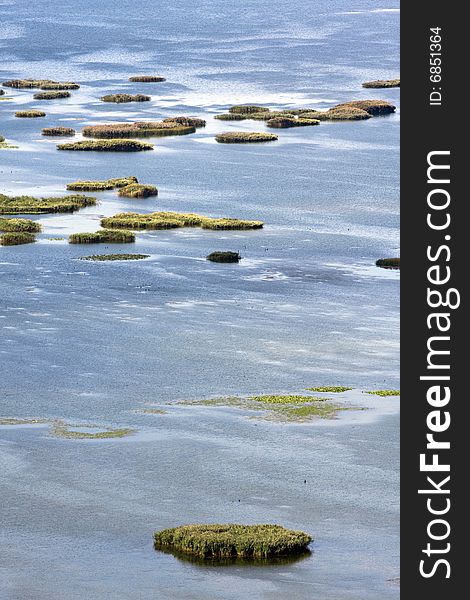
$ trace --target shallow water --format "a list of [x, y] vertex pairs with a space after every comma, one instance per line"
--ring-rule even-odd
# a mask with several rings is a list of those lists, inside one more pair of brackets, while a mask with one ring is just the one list
[[[59, 196], [68, 181], [134, 175], [159, 187], [159, 197], [141, 201], [119, 198], [114, 191], [97, 194], [100, 204], [71, 215], [39, 216], [45, 230], [34, 245], [0, 249], [1, 417], [59, 418], [80, 426], [137, 428], [135, 436], [108, 440], [53, 439], [45, 426], [0, 426], [2, 496], [0, 590], [1, 600], [127, 599], [203, 600], [268, 599], [369, 600], [397, 598], [398, 554], [398, 400], [357, 394], [356, 401], [370, 410], [340, 413], [338, 420], [306, 424], [284, 424], [248, 419], [232, 408], [174, 406], [165, 414], [142, 414], [142, 409], [183, 399], [258, 393], [300, 393], [310, 385], [351, 385], [360, 389], [398, 388], [398, 317], [399, 273], [375, 268], [375, 259], [398, 255], [399, 113], [358, 123], [323, 123], [317, 127], [279, 131], [279, 142], [252, 147], [215, 144], [214, 133], [227, 130], [265, 130], [263, 122], [222, 123], [211, 118], [236, 103], [257, 103], [279, 108], [305, 106], [324, 108], [349, 99], [376, 97], [398, 102], [399, 90], [363, 90], [361, 81], [398, 75], [398, 5], [392, 1], [320, 1], [308, 4], [283, 0], [237, 2], [229, 0], [139, 2], [47, 0], [32, 11], [30, 2], [0, 1], [1, 78], [40, 77], [78, 81], [84, 85], [68, 99], [51, 102], [32, 101], [32, 90], [6, 90], [11, 99], [0, 102], [0, 131], [18, 150], [0, 150], [0, 192]], [[296, 563], [258, 567], [244, 565], [200, 566], [152, 550], [152, 532], [156, 529], [197, 521], [275, 522], [312, 533], [314, 554]], [[61, 124], [79, 129], [90, 123], [164, 117], [185, 113], [208, 119], [207, 127], [190, 136], [155, 139], [155, 151], [130, 155], [57, 152], [57, 139], [41, 137], [40, 128]], [[64, 238], [71, 232], [97, 230], [100, 217], [127, 210], [169, 210], [264, 220], [265, 229], [251, 232], [183, 230], [139, 233], [136, 245], [70, 246]], [[151, 93], [152, 103], [113, 106], [99, 101], [100, 95], [120, 91]], [[151, 255], [144, 261], [95, 263], [76, 259], [98, 253], [135, 252]], [[210, 264], [204, 257], [214, 250], [239, 250], [244, 259], [238, 264]], [[140, 72], [154, 72], [169, 78], [164, 84], [130, 84], [127, 77]], [[49, 114], [45, 119], [14, 119], [15, 109], [42, 108]]]

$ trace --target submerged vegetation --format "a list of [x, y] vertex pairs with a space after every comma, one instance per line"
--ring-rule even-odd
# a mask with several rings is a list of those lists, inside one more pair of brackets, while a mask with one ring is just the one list
[[8, 232], [6, 233], [0, 234], [0, 245], [5, 246], [9, 246], [27, 244], [32, 243], [36, 241], [35, 235], [33, 233], [25, 232]]
[[142, 94], [138, 94], [134, 95], [123, 93], [119, 93], [115, 94], [110, 94], [100, 97], [101, 101], [105, 102], [120, 103], [139, 102], [143, 102], [150, 101], [152, 97]]
[[32, 110], [22, 110], [15, 112], [15, 117], [20, 118], [32, 118], [45, 117], [46, 113], [42, 111], [34, 109], [30, 109]]
[[157, 137], [175, 135], [184, 135], [196, 132], [196, 127], [193, 125], [182, 124], [174, 121], [141, 121], [132, 123], [118, 123], [89, 126], [85, 127], [82, 131], [83, 137], [101, 138], [99, 139], [114, 138], [153, 137]]
[[135, 433], [135, 430], [128, 428], [115, 429], [109, 428], [99, 428], [102, 431], [95, 431], [91, 432], [83, 431], [85, 429], [98, 429], [97, 426], [89, 425], [72, 425], [61, 422], [55, 422], [52, 427], [51, 434], [56, 437], [67, 439], [99, 439], [122, 438]]
[[100, 151], [104, 152], [108, 151], [121, 152], [132, 152], [153, 150], [153, 144], [136, 140], [126, 139], [107, 139], [105, 140], [84, 140], [76, 142], [72, 142], [58, 145], [57, 147], [59, 150], [80, 151]]
[[80, 260], [84, 260], [97, 262], [116, 261], [141, 260], [145, 259], [150, 257], [150, 255], [142, 254], [131, 254], [119, 253], [117, 254], [103, 254], [80, 257]]
[[367, 88], [385, 88], [400, 87], [400, 79], [394, 79], [390, 80], [375, 80], [362, 83], [362, 87]]
[[39, 198], [28, 196], [7, 196], [0, 193], [0, 214], [31, 214], [72, 212], [88, 206], [92, 206], [96, 204], [96, 198], [82, 195], [73, 195], [61, 197], [53, 197]]
[[47, 100], [67, 98], [71, 96], [70, 92], [66, 91], [45, 91], [34, 94], [33, 98], [37, 100]]
[[77, 132], [72, 128], [66, 127], [62, 127], [57, 127], [42, 128], [42, 135], [47, 136], [74, 136]]
[[394, 396], [400, 396], [400, 391], [398, 390], [373, 390], [364, 392], [371, 395], [375, 395], [383, 397]]
[[69, 243], [74, 244], [112, 243], [131, 243], [135, 242], [135, 234], [129, 231], [115, 230], [108, 230], [104, 229], [96, 232], [88, 233], [74, 233], [69, 236]]
[[260, 396], [255, 396], [249, 397], [249, 399], [257, 402], [261, 402], [267, 404], [300, 404], [308, 402], [323, 402], [327, 399], [318, 397], [311, 396], [289, 395], [264, 395]]
[[207, 217], [191, 213], [187, 214], [172, 212], [157, 212], [145, 214], [135, 213], [121, 213], [117, 214], [112, 217], [106, 217], [101, 220], [101, 226], [109, 228], [118, 228], [144, 230], [151, 230], [168, 229], [182, 227], [201, 227], [205, 229], [255, 229], [263, 227], [263, 223], [259, 221], [247, 221], [236, 219]]
[[237, 263], [241, 260], [241, 256], [238, 252], [224, 251], [216, 251], [209, 254], [206, 259], [213, 262], [226, 263]]
[[37, 233], [41, 231], [41, 225], [37, 222], [28, 219], [16, 218], [0, 218], [0, 232], [22, 232]]
[[163, 82], [167, 80], [164, 77], [152, 75], [136, 75], [138, 76], [133, 76], [129, 77], [129, 81], [132, 82], [150, 83]]
[[158, 195], [158, 190], [156, 186], [147, 184], [132, 183], [120, 188], [119, 192], [119, 196], [131, 198], [145, 198]]
[[378, 259], [376, 262], [376, 266], [387, 269], [400, 269], [400, 258], [381, 258], [383, 259]]
[[103, 191], [117, 188], [121, 188], [138, 182], [137, 178], [131, 175], [130, 177], [118, 178], [96, 181], [78, 181], [67, 184], [67, 190], [82, 191]]
[[154, 534], [154, 544], [156, 549], [165, 548], [198, 556], [202, 558], [246, 557], [255, 558], [264, 558], [288, 555], [304, 552], [312, 540], [311, 536], [301, 531], [293, 531], [277, 525], [264, 524], [260, 525], [218, 524], [205, 524], [201, 525], [187, 525], [164, 530]]
[[222, 143], [254, 143], [275, 141], [278, 140], [278, 136], [274, 134], [261, 132], [224, 132], [226, 133], [217, 134], [215, 138], [217, 142]]

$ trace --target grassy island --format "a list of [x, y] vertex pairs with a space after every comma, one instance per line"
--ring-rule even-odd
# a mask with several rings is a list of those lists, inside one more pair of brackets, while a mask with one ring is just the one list
[[123, 197], [134, 198], [145, 198], [158, 195], [158, 190], [156, 186], [147, 184], [132, 183], [120, 188], [118, 194]]
[[28, 219], [18, 218], [0, 218], [0, 232], [22, 232], [37, 233], [41, 231], [41, 225], [37, 222]]
[[226, 218], [213, 218], [191, 213], [187, 214], [183, 213], [169, 212], [155, 212], [146, 214], [134, 213], [120, 213], [111, 217], [106, 217], [101, 220], [101, 225], [106, 228], [119, 228], [137, 230], [152, 230], [169, 229], [183, 227], [200, 227], [204, 229], [216, 229], [225, 230], [236, 229], [240, 230], [249, 229], [257, 229], [263, 227], [263, 223], [259, 221], [250, 221]]
[[345, 109], [355, 108], [363, 110], [373, 116], [389, 114], [395, 112], [396, 108], [394, 105], [387, 101], [383, 100], [374, 100], [362, 100], [352, 101], [336, 105], [336, 106], [329, 110], [333, 111], [339, 109]]
[[121, 188], [138, 182], [137, 178], [133, 176], [128, 177], [93, 181], [77, 181], [67, 184], [67, 190], [82, 191], [100, 191], [111, 190], [117, 188]]
[[224, 251], [216, 251], [209, 254], [206, 259], [212, 262], [225, 263], [237, 263], [241, 260], [241, 256], [238, 252]]
[[320, 120], [312, 118], [305, 118], [301, 117], [297, 118], [293, 117], [282, 117], [275, 117], [268, 120], [266, 122], [267, 127], [272, 128], [287, 128], [305, 126], [311, 126], [320, 124]]
[[352, 390], [354, 388], [342, 386], [320, 386], [318, 387], [307, 388], [308, 391], [316, 392], [333, 393], [340, 393]]
[[73, 128], [65, 127], [52, 127], [48, 128], [43, 128], [42, 131], [42, 135], [47, 136], [73, 136], [77, 133], [76, 132]]
[[375, 395], [383, 397], [398, 396], [400, 396], [400, 391], [398, 390], [375, 390], [371, 391], [364, 392], [371, 395]]
[[108, 262], [121, 261], [142, 260], [150, 257], [150, 255], [142, 254], [133, 254], [120, 253], [116, 254], [103, 254], [86, 256], [80, 257], [80, 260], [84, 260], [96, 262]]
[[229, 121], [241, 121], [246, 119], [248, 117], [244, 114], [228, 113], [227, 114], [223, 113], [224, 114], [219, 114], [214, 116], [214, 118], [218, 120]]
[[36, 241], [35, 235], [33, 233], [25, 232], [8, 232], [6, 233], [0, 234], [0, 245], [5, 246], [20, 245], [25, 244], [32, 243]]
[[103, 229], [96, 232], [88, 233], [77, 233], [69, 235], [69, 243], [74, 244], [112, 243], [131, 243], [135, 242], [135, 233], [128, 231], [120, 231]]
[[42, 90], [75, 90], [80, 88], [80, 84], [73, 82], [48, 82], [40, 86], [41, 91]]
[[0, 214], [30, 214], [53, 213], [68, 213], [73, 212], [88, 206], [92, 206], [96, 204], [96, 198], [82, 195], [72, 195], [61, 197], [53, 197], [39, 198], [28, 196], [9, 196], [0, 194]]
[[170, 117], [163, 119], [163, 123], [175, 123], [189, 127], [201, 128], [206, 126], [206, 121], [203, 119], [194, 117], [182, 116], [175, 117]]
[[37, 100], [49, 100], [67, 98], [71, 96], [70, 92], [66, 91], [42, 91], [44, 92], [39, 92], [33, 95], [33, 98]]
[[34, 118], [45, 117], [46, 113], [42, 111], [34, 109], [30, 109], [32, 110], [23, 110], [15, 112], [15, 117], [20, 118]]
[[255, 143], [275, 141], [278, 140], [278, 136], [274, 134], [269, 133], [257, 132], [224, 132], [226, 133], [217, 134], [215, 138], [217, 142], [222, 143]]
[[45, 79], [46, 80], [22, 79], [15, 79], [11, 80], [3, 81], [2, 86], [19, 89], [25, 89], [40, 88], [45, 85], [55, 83], [54, 81]]
[[400, 269], [400, 258], [383, 258], [376, 261], [376, 266], [387, 269]]
[[375, 80], [362, 83], [362, 87], [367, 88], [371, 88], [375, 89], [382, 88], [387, 88], [400, 87], [400, 79], [394, 79], [390, 80]]
[[269, 112], [270, 109], [266, 107], [253, 105], [235, 105], [229, 108], [229, 113], [240, 114], [247, 114], [254, 113]]
[[143, 121], [132, 123], [119, 123], [89, 126], [85, 127], [82, 131], [83, 136], [102, 139], [112, 138], [158, 137], [173, 135], [184, 135], [196, 132], [196, 127], [192, 125], [186, 125], [171, 121]]
[[148, 75], [138, 75], [129, 77], [129, 82], [149, 83], [155, 83], [162, 82], [166, 81], [166, 78], [160, 76]]
[[168, 549], [190, 554], [203, 558], [223, 558], [236, 557], [265, 558], [290, 555], [305, 552], [313, 537], [301, 531], [293, 531], [277, 525], [264, 524], [260, 525], [218, 524], [186, 525], [161, 531], [154, 534], [154, 544], [156, 549]]
[[120, 93], [116, 94], [109, 94], [104, 96], [99, 99], [104, 102], [119, 103], [142, 102], [146, 102], [151, 100], [151, 97], [146, 95], [140, 94], [133, 95], [124, 93]]
[[99, 151], [104, 152], [108, 151], [113, 152], [132, 152], [153, 150], [153, 144], [130, 139], [104, 139], [102, 140], [84, 140], [76, 142], [61, 144], [56, 147], [60, 150], [77, 151]]

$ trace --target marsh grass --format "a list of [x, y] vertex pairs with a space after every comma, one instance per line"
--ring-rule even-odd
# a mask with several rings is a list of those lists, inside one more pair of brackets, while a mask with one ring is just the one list
[[76, 142], [61, 144], [57, 146], [58, 150], [71, 151], [84, 151], [115, 152], [132, 152], [153, 150], [153, 144], [130, 139], [107, 139], [105, 140], [84, 140]]
[[352, 390], [354, 388], [342, 386], [318, 386], [320, 387], [315, 387], [307, 388], [307, 391], [317, 392], [332, 393], [340, 393]]
[[206, 126], [206, 121], [203, 119], [194, 117], [182, 116], [178, 116], [176, 117], [170, 117], [163, 119], [163, 123], [176, 123], [185, 126], [189, 127], [202, 128]]
[[22, 425], [43, 424], [47, 424], [49, 421], [45, 419], [37, 418], [18, 418], [0, 417], [0, 425], [3, 426], [11, 425], [13, 426]]
[[96, 232], [76, 233], [69, 236], [68, 240], [70, 244], [83, 244], [106, 243], [131, 243], [135, 242], [135, 234], [129, 231], [115, 230], [108, 230], [104, 229]]
[[156, 186], [147, 184], [132, 183], [128, 185], [119, 189], [118, 195], [123, 197], [132, 198], [145, 198], [158, 195], [158, 190]]
[[0, 234], [0, 246], [7, 246], [20, 245], [32, 243], [36, 241], [36, 237], [33, 233], [25, 232], [9, 232]]
[[82, 195], [73, 195], [61, 197], [53, 197], [39, 198], [28, 196], [7, 196], [0, 193], [0, 214], [30, 214], [53, 213], [69, 213], [88, 206], [92, 206], [96, 204], [96, 198]]
[[101, 139], [114, 138], [157, 137], [176, 135], [184, 135], [196, 132], [196, 127], [191, 125], [186, 125], [171, 121], [141, 121], [132, 123], [118, 123], [89, 126], [85, 127], [82, 131], [83, 136]]
[[104, 262], [125, 261], [142, 260], [150, 257], [150, 255], [142, 254], [131, 254], [120, 253], [116, 254], [105, 254], [86, 256], [80, 257], [80, 260], [84, 260], [96, 262]]
[[245, 114], [255, 113], [268, 112], [271, 110], [266, 107], [254, 105], [235, 105], [229, 108], [229, 113], [236, 114], [242, 114], [247, 115]]
[[245, 115], [245, 118], [249, 120], [268, 121], [272, 119], [279, 118], [295, 119], [296, 115], [287, 111], [266, 111], [268, 112], [254, 113]]
[[362, 87], [367, 88], [371, 88], [375, 89], [380, 88], [387, 88], [400, 87], [400, 79], [394, 79], [390, 80], [375, 80], [362, 83]]
[[169, 229], [181, 227], [201, 227], [205, 229], [219, 229], [223, 230], [238, 229], [257, 229], [263, 227], [263, 223], [259, 221], [250, 221], [235, 219], [213, 218], [191, 213], [161, 212], [156, 212], [147, 214], [133, 213], [121, 213], [117, 214], [112, 217], [106, 217], [101, 220], [101, 226], [108, 228], [118, 228], [144, 230], [150, 230]]
[[48, 82], [40, 86], [40, 90], [55, 90], [59, 91], [64, 90], [75, 90], [80, 88], [80, 84], [73, 82]]
[[400, 391], [398, 390], [373, 390], [364, 392], [371, 395], [375, 395], [383, 397], [396, 396], [400, 396]]
[[286, 128], [306, 126], [312, 126], [320, 124], [320, 120], [312, 118], [302, 118], [288, 117], [283, 116], [279, 117], [275, 117], [268, 120], [266, 122], [267, 127], [272, 128]]
[[74, 181], [66, 185], [67, 190], [80, 191], [102, 191], [125, 187], [131, 184], [138, 183], [137, 177], [131, 176], [130, 177], [118, 178], [104, 180], [90, 181]]
[[225, 121], [239, 121], [246, 120], [247, 116], [245, 114], [227, 113], [229, 114], [222, 113], [224, 114], [219, 114], [214, 116], [215, 119]]
[[51, 434], [55, 437], [66, 439], [109, 439], [126, 437], [135, 433], [135, 429], [125, 428], [116, 429], [108, 428], [101, 428], [103, 431], [96, 432], [74, 431], [74, 428], [87, 429], [85, 428], [95, 429], [99, 426], [89, 425], [76, 425], [66, 424], [62, 422], [56, 422], [52, 425]]
[[278, 140], [278, 136], [274, 134], [261, 132], [225, 132], [215, 136], [216, 141], [220, 143], [255, 143], [276, 141]]
[[151, 97], [143, 94], [137, 94], [133, 95], [124, 93], [119, 93], [115, 94], [109, 94], [104, 96], [99, 99], [104, 102], [119, 103], [142, 102], [146, 102], [151, 100]]
[[51, 127], [47, 128], [42, 128], [42, 136], [73, 136], [77, 133], [73, 128], [65, 127]]
[[375, 264], [379, 267], [387, 269], [400, 269], [400, 258], [381, 258], [383, 259], [378, 259]]
[[49, 100], [67, 98], [71, 97], [70, 91], [42, 91], [44, 92], [39, 92], [33, 95], [33, 98], [37, 100]]
[[129, 77], [129, 82], [149, 83], [155, 83], [162, 82], [166, 81], [166, 78], [160, 76], [150, 75], [138, 75]]
[[23, 110], [15, 112], [15, 117], [20, 118], [34, 118], [45, 117], [46, 113], [42, 111], [34, 109], [30, 110]]
[[37, 222], [28, 219], [16, 218], [0, 218], [0, 232], [22, 232], [37, 233], [41, 231], [41, 225]]
[[321, 397], [310, 396], [290, 395], [264, 395], [260, 396], [255, 396], [249, 397], [249, 400], [260, 402], [267, 404], [280, 404], [284, 405], [289, 404], [299, 404], [317, 402], [324, 402], [328, 399]]
[[238, 252], [224, 251], [216, 251], [209, 254], [206, 259], [212, 262], [225, 263], [237, 263], [241, 260], [241, 256]]
[[154, 543], [155, 549], [165, 548], [201, 557], [206, 559], [238, 557], [251, 558], [266, 558], [302, 553], [312, 541], [312, 537], [301, 531], [293, 531], [277, 525], [264, 524], [260, 525], [220, 524], [203, 524], [201, 525], [187, 525], [155, 532], [154, 537]]
[[372, 99], [368, 100], [363, 100], [351, 101], [337, 105], [329, 110], [336, 111], [339, 109], [346, 109], [355, 108], [363, 110], [373, 116], [390, 114], [396, 111], [396, 107], [388, 101], [376, 99]]
[[40, 88], [45, 85], [54, 83], [58, 83], [51, 80], [45, 79], [41, 80], [29, 79], [15, 79], [11, 80], [3, 81], [2, 86], [7, 87], [19, 89], [23, 89]]

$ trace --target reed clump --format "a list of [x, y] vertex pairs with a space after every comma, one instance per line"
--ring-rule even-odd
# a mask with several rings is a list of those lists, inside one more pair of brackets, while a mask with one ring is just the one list
[[119, 196], [131, 198], [145, 198], [158, 195], [158, 190], [156, 186], [147, 184], [132, 183], [124, 187], [121, 187], [118, 193]]
[[65, 127], [51, 127], [47, 128], [42, 128], [42, 135], [47, 136], [73, 136], [77, 133], [73, 128]]
[[367, 88], [371, 88], [375, 89], [382, 88], [387, 88], [400, 87], [400, 79], [393, 79], [389, 80], [375, 80], [362, 83], [362, 87]]
[[224, 113], [223, 114], [219, 114], [214, 116], [214, 118], [218, 120], [229, 121], [241, 121], [246, 119], [247, 118], [245, 114], [227, 113], [228, 114]]
[[59, 83], [51, 80], [45, 79], [41, 80], [29, 79], [15, 79], [11, 80], [3, 81], [2, 86], [7, 87], [21, 89], [41, 88], [44, 85], [55, 83]]
[[222, 143], [256, 143], [276, 141], [278, 140], [278, 136], [274, 134], [261, 132], [224, 132], [226, 133], [217, 134], [215, 138], [217, 142]]
[[65, 439], [103, 439], [122, 438], [135, 433], [135, 430], [128, 428], [114, 429], [108, 428], [104, 428], [100, 431], [88, 432], [83, 429], [97, 429], [97, 427], [92, 425], [72, 425], [61, 422], [56, 422], [52, 425], [51, 432], [53, 436]]
[[376, 266], [387, 269], [400, 269], [400, 258], [381, 258], [383, 259], [378, 259], [376, 262]]
[[153, 150], [153, 144], [130, 139], [103, 139], [101, 140], [84, 140], [76, 142], [61, 144], [56, 147], [60, 150], [79, 151], [99, 151], [104, 152], [108, 151], [113, 152], [132, 152]]
[[40, 86], [40, 90], [75, 90], [80, 88], [80, 84], [73, 82], [48, 82]]
[[44, 92], [39, 92], [33, 95], [33, 98], [37, 100], [49, 100], [67, 98], [71, 96], [70, 91], [42, 91]]
[[75, 181], [66, 185], [67, 190], [80, 191], [102, 191], [125, 187], [131, 184], [138, 183], [137, 177], [131, 175], [130, 177], [118, 178], [94, 181]]
[[104, 102], [119, 103], [142, 102], [146, 102], [151, 100], [151, 97], [143, 94], [137, 94], [133, 95], [124, 93], [120, 93], [116, 94], [109, 94], [104, 96], [99, 99]]
[[204, 229], [219, 229], [226, 230], [237, 229], [241, 230], [262, 228], [264, 224], [260, 221], [253, 221], [225, 218], [213, 218], [191, 213], [161, 212], [155, 212], [146, 214], [134, 213], [120, 213], [111, 217], [106, 217], [101, 220], [101, 225], [106, 228], [119, 228], [137, 230], [152, 230], [169, 229], [183, 227], [200, 227]]
[[46, 113], [42, 111], [34, 109], [30, 109], [32, 110], [23, 110], [15, 112], [15, 117], [22, 118], [32, 118], [45, 117]]
[[291, 555], [305, 552], [313, 537], [301, 531], [293, 531], [277, 525], [266, 524], [254, 525], [226, 524], [197, 524], [195, 525], [187, 525], [155, 532], [154, 537], [154, 543], [155, 549], [167, 549], [185, 553], [208, 559], [236, 557], [255, 558], [265, 558]]
[[229, 108], [229, 113], [240, 114], [247, 114], [254, 113], [269, 112], [270, 109], [266, 107], [253, 105], [235, 105]]
[[320, 120], [311, 118], [300, 118], [291, 117], [293, 118], [283, 117], [276, 117], [266, 121], [266, 125], [270, 128], [287, 128], [305, 126], [311, 126], [320, 124]]
[[150, 255], [142, 254], [133, 254], [119, 253], [117, 254], [103, 254], [87, 256], [80, 257], [80, 260], [84, 260], [98, 262], [104, 262], [111, 261], [109, 262], [119, 261], [123, 261], [142, 260], [150, 257]]
[[209, 254], [206, 259], [212, 262], [225, 263], [237, 263], [241, 260], [241, 256], [239, 252], [225, 251], [216, 251]]
[[0, 234], [0, 245], [5, 246], [20, 245], [25, 244], [32, 243], [36, 241], [36, 237], [33, 233], [25, 232], [8, 232], [6, 233]]
[[96, 204], [96, 198], [82, 195], [73, 195], [61, 197], [52, 197], [38, 198], [30, 196], [8, 196], [0, 193], [0, 214], [31, 214], [54, 213], [68, 213], [73, 212], [88, 206], [92, 206]]
[[135, 234], [130, 231], [121, 231], [103, 229], [96, 232], [88, 232], [71, 234], [68, 239], [69, 243], [74, 244], [110, 243], [131, 243], [135, 242]]
[[138, 76], [133, 76], [129, 77], [129, 81], [131, 82], [148, 83], [153, 83], [162, 82], [166, 81], [166, 78], [160, 76], [150, 75], [136, 75]]
[[194, 117], [182, 116], [175, 117], [170, 117], [163, 119], [163, 123], [177, 123], [189, 127], [201, 128], [206, 126], [206, 121], [203, 119]]
[[336, 105], [332, 110], [335, 110], [345, 108], [355, 108], [363, 110], [373, 116], [389, 114], [395, 112], [396, 108], [394, 105], [387, 101], [383, 100], [369, 99], [371, 100], [362, 100], [352, 101]]
[[159, 137], [171, 135], [184, 135], [194, 133], [197, 128], [193, 125], [186, 125], [171, 121], [142, 121], [133, 123], [118, 123], [89, 126], [85, 127], [82, 131], [83, 136], [101, 139], [114, 138], [114, 139], [123, 138], [146, 137]]
[[0, 232], [22, 232], [37, 233], [41, 231], [41, 225], [37, 222], [28, 219], [18, 218], [0, 218]]

